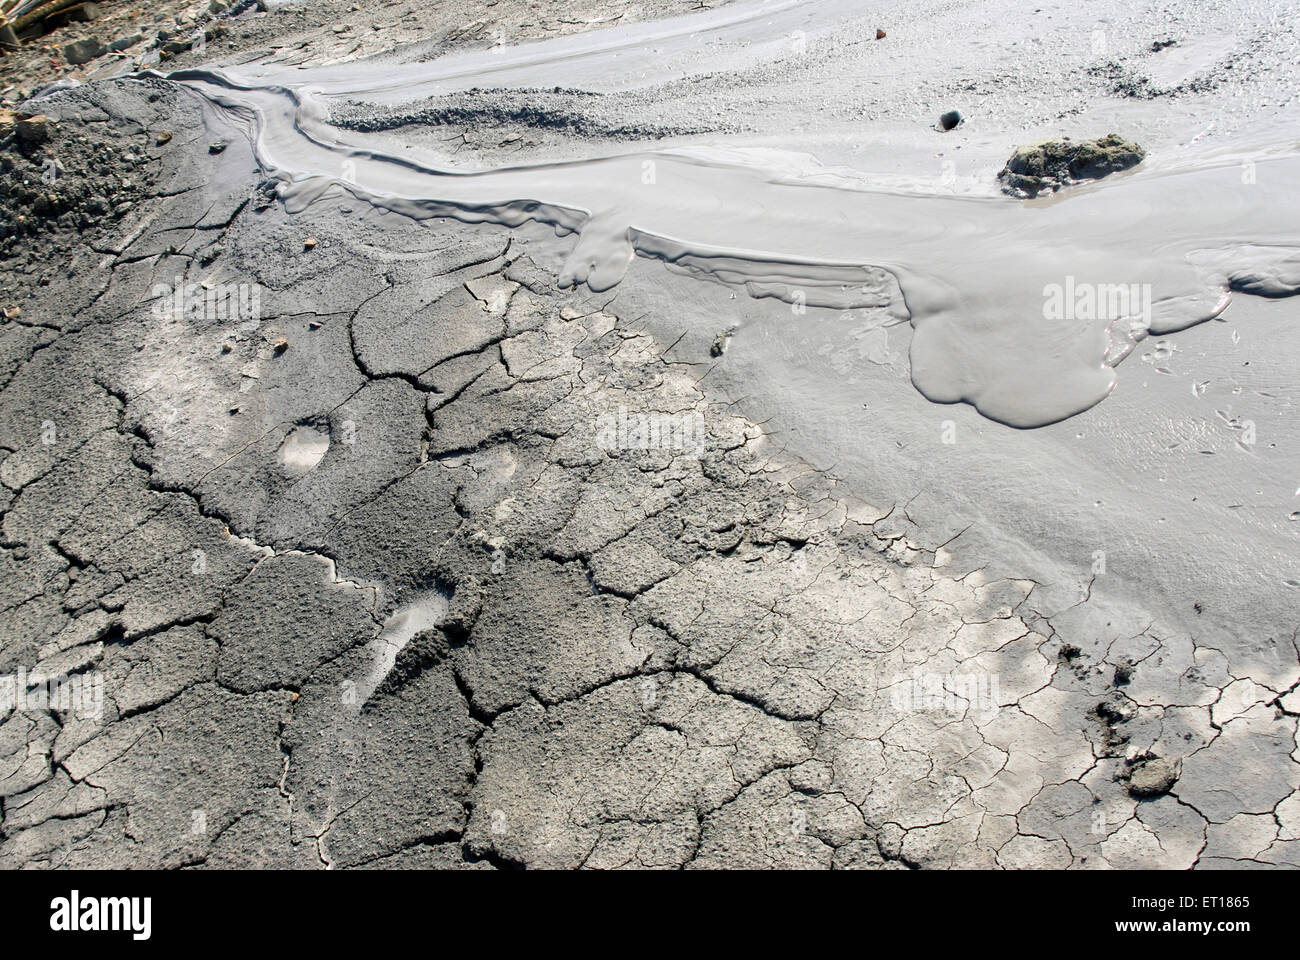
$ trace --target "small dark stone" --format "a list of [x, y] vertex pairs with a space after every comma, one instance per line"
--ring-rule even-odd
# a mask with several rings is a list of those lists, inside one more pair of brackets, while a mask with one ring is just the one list
[[1115, 725], [1127, 722], [1132, 716], [1130, 708], [1121, 700], [1100, 701], [1094, 709], [1096, 716], [1106, 724]]
[[122, 37], [108, 44], [107, 50], [110, 52], [121, 52], [142, 41], [143, 38], [141, 34], [136, 33], [128, 36]]
[[94, 38], [85, 38], [64, 45], [63, 50], [64, 58], [69, 64], [78, 65], [84, 64], [102, 55], [106, 49], [100, 41]]
[[956, 110], [951, 110], [941, 115], [939, 119], [939, 126], [945, 132], [953, 129], [963, 122], [964, 118], [960, 112]]
[[49, 138], [49, 125], [47, 119], [44, 115], [37, 115], [18, 120], [15, 125], [15, 131], [19, 140], [27, 144], [41, 144]]
[[68, 18], [73, 21], [84, 22], [91, 22], [99, 18], [101, 12], [98, 4], [92, 2], [88, 2], [72, 8], [68, 13]]

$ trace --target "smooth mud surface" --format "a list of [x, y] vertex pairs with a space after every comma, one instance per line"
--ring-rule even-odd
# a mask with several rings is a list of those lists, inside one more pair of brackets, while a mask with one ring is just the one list
[[[37, 232], [5, 267], [3, 430], [4, 675], [100, 678], [99, 710], [0, 701], [0, 861], [7, 865], [1145, 867], [1300, 866], [1297, 737], [1300, 456], [1294, 372], [1300, 357], [1300, 116], [1295, 99], [1297, 24], [1287, 5], [1118, 4], [957, 5], [770, 0], [536, 20], [505, 1], [467, 33], [443, 7], [411, 20], [320, 5], [237, 10], [205, 51], [117, 62], [100, 81], [48, 91], [27, 106], [53, 122], [48, 144], [5, 144], [29, 179], [49, 155], [87, 178], [82, 136], [124, 156], [122, 198], [82, 224], [83, 245]], [[1015, 148], [1049, 137], [1093, 138], [1114, 131], [1146, 149], [1140, 166], [1026, 202], [1002, 196], [995, 176]], [[947, 133], [936, 122], [950, 108], [966, 119]]]

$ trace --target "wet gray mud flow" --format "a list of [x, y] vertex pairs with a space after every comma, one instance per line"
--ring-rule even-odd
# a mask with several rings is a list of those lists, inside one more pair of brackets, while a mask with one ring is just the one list
[[[491, 82], [543, 86], [560, 63], [569, 82], [598, 87], [614, 54], [651, 50], [651, 41], [698, 35], [699, 26], [688, 20], [674, 31], [660, 25], [544, 42], [514, 57], [490, 51], [444, 64], [279, 70], [254, 68], [172, 74], [225, 109], [252, 113], [259, 160], [277, 178], [288, 209], [300, 210], [332, 187], [410, 217], [446, 216], [511, 225], [536, 220], [580, 236], [560, 274], [561, 287], [583, 282], [598, 292], [620, 282], [634, 254], [659, 259], [675, 268], [743, 285], [751, 295], [776, 297], [798, 306], [862, 307], [877, 303], [882, 289], [869, 267], [884, 268], [897, 278], [915, 334], [911, 346], [911, 380], [933, 402], [969, 402], [987, 416], [1014, 427], [1036, 427], [1070, 417], [1100, 402], [1115, 385], [1115, 366], [1147, 335], [1165, 335], [1212, 318], [1226, 306], [1228, 288], [1275, 298], [1300, 291], [1300, 157], [1291, 151], [1255, 164], [1251, 188], [1244, 187], [1240, 157], [1211, 156], [1197, 166], [1115, 179], [1043, 203], [917, 195], [866, 189], [832, 173], [803, 183], [788, 173], [670, 153], [649, 153], [467, 173], [448, 171], [415, 154], [386, 155], [325, 121], [331, 98], [383, 104]], [[777, 4], [762, 36], [783, 39], [791, 6]], [[739, 5], [717, 30], [725, 33], [753, 20], [742, 14], [759, 5]]]
[[[861, 3], [751, 3], [513, 47], [304, 67], [261, 59], [52, 92], [38, 101], [51, 116], [159, 160], [152, 198], [24, 301], [20, 323], [6, 327], [3, 405], [3, 673], [85, 677], [100, 684], [96, 710], [0, 702], [0, 863], [6, 866], [603, 867], [1300, 866], [1300, 649], [1296, 648], [1294, 483], [1293, 312], [1300, 271], [1300, 156], [1290, 133], [1262, 129], [1152, 156], [1137, 170], [1032, 202], [950, 192], [703, 137], [665, 149], [600, 147], [467, 168], [426, 143], [361, 130], [443, 96], [572, 88], [653, 98], [698, 71], [704, 49], [721, 72], [757, 69], [860, 14]], [[1268, 408], [1257, 447], [1235, 405], [1243, 383]], [[1206, 57], [1192, 45], [1150, 82], [1174, 85]], [[1228, 442], [1194, 418], [1204, 402], [1217, 406]], [[1231, 347], [1239, 333], [1258, 349], [1249, 372]], [[949, 6], [925, 29], [951, 31]]]

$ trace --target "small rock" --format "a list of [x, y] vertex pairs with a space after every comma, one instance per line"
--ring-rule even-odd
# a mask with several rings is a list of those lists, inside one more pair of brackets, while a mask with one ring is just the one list
[[273, 344], [272, 352], [274, 356], [279, 356], [287, 350], [288, 342], [286, 338], [281, 338]]
[[4, 318], [10, 320], [17, 319], [21, 314], [21, 307], [16, 305], [5, 309], [3, 312]]
[[876, 32], [876, 39], [879, 40], [885, 39], [887, 35], [883, 29], [878, 29]]
[[958, 110], [951, 110], [941, 115], [939, 119], [939, 125], [942, 130], [946, 132], [953, 129], [963, 122], [964, 118]]
[[1153, 798], [1167, 793], [1178, 779], [1177, 771], [1170, 761], [1153, 757], [1136, 766], [1130, 771], [1128, 788], [1131, 795], [1141, 799]]
[[144, 36], [137, 33], [122, 37], [110, 43], [106, 49], [110, 52], [120, 52], [126, 50], [142, 41]]
[[227, 148], [228, 144], [226, 140], [219, 140], [209, 144], [209, 153], [214, 155], [222, 153]]
[[77, 65], [84, 64], [104, 54], [106, 50], [105, 45], [95, 38], [84, 38], [64, 45], [63, 50], [64, 59], [70, 64]]
[[155, 143], [160, 146], [166, 144], [172, 140], [173, 136], [172, 131], [164, 130], [157, 133], [155, 140]]
[[1145, 151], [1135, 143], [1112, 133], [1096, 140], [1076, 141], [1066, 138], [1042, 141], [1017, 149], [998, 175], [1004, 192], [1016, 197], [1031, 198], [1044, 190], [1055, 191], [1066, 185], [1084, 180], [1101, 178], [1136, 165], [1144, 159]]
[[304, 240], [303, 245], [305, 250], [311, 250], [317, 245], [318, 241], [313, 237], [309, 237]]
[[47, 118], [43, 115], [34, 115], [17, 121], [15, 125], [15, 131], [20, 141], [29, 144], [37, 144], [45, 142], [49, 137], [49, 126]]

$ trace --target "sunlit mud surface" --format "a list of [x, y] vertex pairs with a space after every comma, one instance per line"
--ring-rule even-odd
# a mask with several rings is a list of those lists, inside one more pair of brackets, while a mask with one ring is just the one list
[[[468, 17], [454, 5], [321, 13], [292, 4], [230, 15], [228, 41], [154, 64], [133, 60], [32, 101], [52, 121], [48, 145], [0, 148], [31, 184], [57, 158], [67, 192], [87, 171], [131, 183], [72, 239], [35, 235], [0, 276], [0, 680], [0, 767], [0, 866], [1081, 868], [1300, 866], [1300, 547], [1297, 30], [1288, 4], [1044, 2], [1001, 12], [981, 3], [750, 2], [717, 6], [500, 3]], [[1001, 195], [995, 175], [1015, 147], [1047, 137], [1093, 138], [1114, 130], [1145, 147], [1138, 167], [1025, 203]], [[93, 683], [88, 701], [37, 696], [57, 677]], [[967, 120], [946, 133], [934, 121], [955, 107]]]

